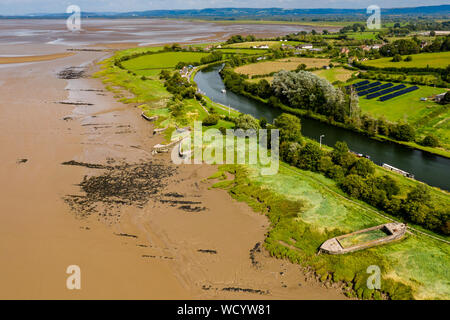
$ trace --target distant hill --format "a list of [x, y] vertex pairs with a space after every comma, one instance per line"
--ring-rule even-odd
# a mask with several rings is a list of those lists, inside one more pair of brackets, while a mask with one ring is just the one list
[[[174, 10], [154, 10], [134, 12], [113, 13], [107, 12], [83, 12], [82, 15], [86, 18], [170, 18], [225, 20], [252, 19], [278, 19], [282, 20], [291, 19], [295, 20], [302, 17], [339, 16], [343, 17], [347, 16], [358, 17], [363, 17], [367, 16], [365, 8], [357, 9], [293, 9], [271, 8], [208, 8], [206, 9]], [[410, 16], [435, 16], [446, 17], [450, 16], [450, 5], [441, 5], [437, 6], [427, 6], [400, 8], [391, 8], [381, 9], [382, 14], [386, 16], [395, 16], [399, 15]], [[19, 16], [0, 16], [0, 18], [45, 18], [49, 19], [66, 18], [70, 14], [62, 13], [56, 14], [31, 14]]]

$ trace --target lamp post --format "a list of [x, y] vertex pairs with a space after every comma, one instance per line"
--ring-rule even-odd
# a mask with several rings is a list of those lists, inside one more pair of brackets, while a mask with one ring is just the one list
[[319, 138], [320, 142], [320, 147], [321, 149], [322, 142], [322, 138], [326, 136], [324, 135], [320, 135], [320, 140]]

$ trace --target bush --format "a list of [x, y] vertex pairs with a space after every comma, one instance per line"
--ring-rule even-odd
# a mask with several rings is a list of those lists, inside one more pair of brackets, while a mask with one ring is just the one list
[[203, 120], [203, 125], [208, 126], [212, 126], [217, 124], [220, 118], [219, 115], [215, 114], [210, 114], [212, 115], [209, 115], [205, 118]]
[[342, 190], [351, 196], [358, 199], [361, 198], [365, 197], [368, 192], [367, 188], [368, 189], [367, 185], [362, 177], [358, 175], [352, 174], [350, 174], [344, 178], [340, 185]]
[[437, 147], [441, 144], [440, 143], [438, 139], [438, 138], [432, 135], [428, 135], [421, 141], [421, 145], [431, 147]]
[[275, 119], [274, 124], [280, 131], [280, 142], [287, 141], [294, 141], [299, 142], [302, 136], [301, 133], [301, 123], [299, 118], [290, 114], [284, 113]]
[[257, 130], [260, 128], [259, 121], [250, 115], [246, 114], [240, 114], [235, 120], [235, 124], [237, 129], [241, 129], [245, 130], [252, 129]]
[[358, 158], [352, 166], [350, 170], [351, 175], [352, 174], [356, 174], [365, 178], [374, 173], [375, 169], [372, 162], [368, 159], [364, 158]]
[[403, 60], [401, 56], [402, 55], [397, 54], [390, 60], [393, 62], [401, 62]]

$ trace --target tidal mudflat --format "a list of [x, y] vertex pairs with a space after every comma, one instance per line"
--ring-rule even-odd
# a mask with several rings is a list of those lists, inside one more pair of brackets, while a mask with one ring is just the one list
[[[273, 25], [224, 26], [220, 25], [169, 21], [87, 21], [83, 32], [76, 34], [67, 33], [64, 21], [52, 20], [7, 21], [1, 20], [0, 57], [17, 60], [0, 66], [0, 146], [3, 158], [0, 174], [2, 201], [0, 205], [0, 284], [0, 298], [62, 299], [95, 298], [156, 298], [160, 299], [191, 298], [283, 298], [339, 299], [344, 297], [338, 288], [326, 288], [314, 280], [313, 274], [285, 261], [270, 258], [261, 247], [269, 223], [265, 217], [252, 211], [247, 205], [234, 200], [223, 190], [211, 189], [205, 179], [217, 170], [212, 166], [173, 166], [166, 155], [156, 157], [151, 154], [152, 146], [162, 141], [162, 136], [152, 136], [152, 126], [142, 118], [135, 105], [117, 102], [113, 93], [106, 90], [100, 80], [90, 77], [97, 69], [97, 62], [109, 56], [113, 48], [152, 43], [207, 41], [221, 40], [235, 33], [274, 34]], [[80, 265], [82, 276], [81, 291], [66, 289], [66, 270], [69, 265]], [[23, 57], [55, 55], [52, 60], [30, 61]], [[284, 34], [300, 27], [285, 26], [276, 33]]]

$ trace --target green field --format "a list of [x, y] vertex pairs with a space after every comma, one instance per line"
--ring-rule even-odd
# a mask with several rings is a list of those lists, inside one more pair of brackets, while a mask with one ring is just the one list
[[140, 75], [149, 76], [153, 76], [158, 74], [163, 69], [167, 69], [174, 70], [174, 68], [178, 62], [200, 62], [200, 59], [208, 55], [208, 53], [200, 52], [162, 52], [164, 53], [159, 53], [141, 56], [133, 59], [128, 60], [123, 62], [123, 66], [127, 69], [132, 71]]
[[[410, 55], [412, 57], [412, 61], [406, 62], [407, 61], [395, 62], [391, 62], [392, 58], [390, 57], [372, 60], [364, 61], [363, 64], [369, 66], [380, 68], [394, 67], [395, 68], [409, 67], [413, 68], [416, 67], [425, 68], [428, 66], [432, 68], [446, 68], [450, 63], [450, 52], [437, 52], [435, 53], [425, 53]], [[404, 59], [407, 56], [403, 56]]]
[[[429, 98], [435, 95], [446, 91], [446, 89], [423, 86], [419, 86], [420, 89], [391, 99], [383, 102], [376, 99], [367, 99], [360, 97], [360, 106], [362, 111], [378, 118], [383, 117], [393, 122], [404, 120], [413, 125], [420, 137], [428, 134], [432, 134], [436, 135], [447, 150], [450, 149], [450, 107], [441, 105], [434, 102]], [[427, 98], [427, 101], [421, 101], [420, 98]]]
[[376, 37], [378, 33], [379, 32], [368, 31], [364, 32], [354, 32], [346, 33], [347, 37], [356, 40], [374, 40], [378, 39]]
[[340, 81], [344, 82], [348, 80], [352, 75], [356, 71], [349, 70], [339, 67], [334, 67], [330, 69], [323, 69], [312, 72], [320, 77], [327, 79], [328, 81], [332, 83], [336, 81]]
[[253, 55], [257, 55], [266, 53], [268, 51], [265, 49], [256, 49], [238, 48], [223, 48], [219, 49], [215, 49], [217, 50], [223, 52], [221, 53], [230, 54], [234, 54]]

